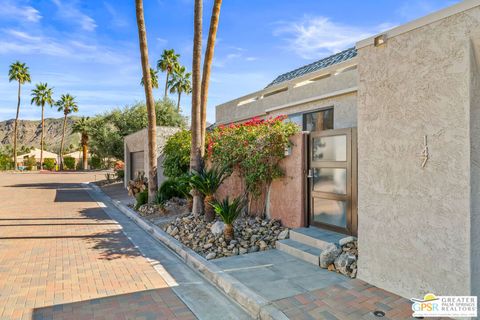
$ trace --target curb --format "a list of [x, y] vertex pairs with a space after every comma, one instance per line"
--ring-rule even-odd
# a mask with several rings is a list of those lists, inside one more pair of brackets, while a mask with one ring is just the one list
[[220, 290], [239, 304], [255, 319], [268, 320], [287, 320], [289, 319], [283, 312], [272, 305], [270, 301], [262, 297], [247, 287], [232, 276], [228, 274], [211, 262], [205, 259], [194, 251], [169, 235], [159, 227], [145, 220], [133, 210], [118, 201], [111, 198], [102, 191], [99, 187], [92, 183], [87, 183], [93, 190], [105, 196], [118, 210], [124, 214], [152, 236], [164, 244], [179, 255], [179, 256], [187, 265], [196, 270], [206, 279], [214, 285]]

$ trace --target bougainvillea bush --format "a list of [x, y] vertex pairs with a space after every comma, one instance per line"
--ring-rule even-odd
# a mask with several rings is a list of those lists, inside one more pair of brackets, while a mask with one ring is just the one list
[[232, 170], [236, 170], [244, 181], [245, 185], [245, 190], [249, 196], [258, 197], [263, 193], [264, 187], [269, 185], [273, 180], [282, 176], [283, 174], [278, 162], [285, 157], [285, 149], [290, 146], [289, 138], [299, 131], [299, 127], [293, 123], [283, 121], [287, 116], [278, 116], [278, 117], [267, 119], [254, 118], [247, 122], [240, 124], [233, 124], [226, 126], [220, 126], [214, 129], [209, 135], [207, 139], [207, 156], [212, 163], [221, 167], [227, 166]]

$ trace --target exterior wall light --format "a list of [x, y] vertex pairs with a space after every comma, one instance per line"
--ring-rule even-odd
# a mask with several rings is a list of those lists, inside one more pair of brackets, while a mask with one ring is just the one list
[[374, 38], [374, 46], [377, 47], [382, 45], [385, 44], [386, 40], [386, 35], [384, 34], [380, 35], [379, 35]]

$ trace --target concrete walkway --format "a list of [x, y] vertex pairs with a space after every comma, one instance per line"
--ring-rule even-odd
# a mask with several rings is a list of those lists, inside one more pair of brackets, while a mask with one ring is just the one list
[[269, 301], [290, 319], [303, 319], [307, 320], [322, 319], [330, 320], [343, 319], [355, 320], [360, 319], [380, 319], [373, 315], [373, 311], [383, 311], [386, 315], [381, 319], [412, 319], [411, 303], [407, 299], [375, 287], [363, 281], [349, 278], [339, 274], [325, 270], [280, 251], [274, 249], [266, 251], [212, 260], [220, 268], [244, 284], [253, 291]]
[[101, 199], [93, 200], [81, 183], [95, 179], [90, 174], [12, 174], [0, 173], [0, 247], [0, 319], [196, 319], [249, 319], [244, 311], [181, 262], [177, 256], [154, 240], [113, 208], [106, 208]]

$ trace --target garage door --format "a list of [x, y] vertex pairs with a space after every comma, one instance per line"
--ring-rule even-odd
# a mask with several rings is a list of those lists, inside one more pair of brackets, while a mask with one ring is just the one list
[[145, 152], [142, 151], [138, 152], [134, 152], [130, 153], [131, 165], [131, 179], [135, 179], [138, 176], [139, 172], [144, 172], [144, 153]]

